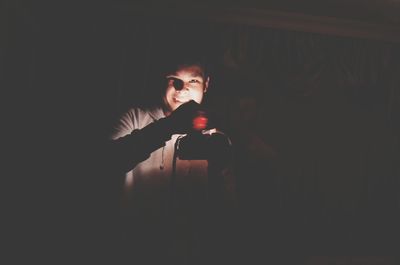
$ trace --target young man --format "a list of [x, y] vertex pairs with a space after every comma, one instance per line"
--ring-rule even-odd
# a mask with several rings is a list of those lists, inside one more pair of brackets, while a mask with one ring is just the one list
[[163, 86], [164, 91], [161, 102], [158, 106], [147, 108], [132, 108], [123, 115], [114, 126], [110, 144], [110, 151], [115, 171], [125, 174], [121, 195], [122, 231], [125, 247], [125, 254], [146, 263], [157, 264], [161, 262], [171, 261], [175, 264], [193, 264], [207, 258], [204, 253], [212, 253], [210, 246], [218, 240], [209, 232], [218, 228], [217, 223], [221, 221], [221, 212], [233, 205], [234, 195], [234, 183], [230, 168], [230, 140], [215, 128], [210, 128], [207, 123], [207, 114], [201, 104], [209, 87], [210, 79], [205, 66], [198, 60], [183, 60], [171, 63], [163, 72]]

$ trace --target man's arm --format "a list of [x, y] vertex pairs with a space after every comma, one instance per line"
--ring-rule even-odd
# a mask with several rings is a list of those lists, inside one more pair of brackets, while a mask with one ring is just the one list
[[165, 145], [165, 142], [169, 140], [173, 134], [182, 133], [186, 133], [192, 130], [192, 121], [197, 112], [200, 108], [199, 104], [193, 101], [189, 101], [181, 106], [173, 112], [168, 117], [159, 119], [141, 129], [135, 129], [133, 122], [133, 116], [126, 115], [120, 120], [120, 124], [116, 126], [116, 130], [112, 135], [111, 140], [107, 141], [106, 151], [108, 160], [111, 161], [111, 165], [114, 170], [117, 170], [127, 172], [131, 170], [139, 163], [147, 159], [151, 153]]
[[152, 123], [141, 129], [135, 129], [130, 133], [119, 138], [108, 141], [106, 149], [110, 160], [112, 162], [112, 166], [117, 170], [127, 172], [131, 170], [139, 163], [147, 159], [153, 151], [154, 151], [165, 145], [165, 142], [171, 138], [172, 134], [169, 130], [164, 118], [163, 118]]

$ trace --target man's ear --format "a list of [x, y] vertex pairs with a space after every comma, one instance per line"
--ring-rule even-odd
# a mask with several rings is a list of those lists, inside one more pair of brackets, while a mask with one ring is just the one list
[[205, 82], [203, 93], [206, 93], [208, 89], [210, 78], [211, 77], [207, 77], [206, 81]]

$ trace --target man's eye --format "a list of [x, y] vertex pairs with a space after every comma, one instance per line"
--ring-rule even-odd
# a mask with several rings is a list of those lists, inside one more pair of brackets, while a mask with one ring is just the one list
[[166, 79], [168, 80], [167, 81], [169, 85], [175, 85], [173, 84], [177, 82], [181, 82], [183, 81], [177, 78], [170, 77]]
[[200, 81], [195, 79], [193, 79], [188, 82], [190, 83], [200, 83]]

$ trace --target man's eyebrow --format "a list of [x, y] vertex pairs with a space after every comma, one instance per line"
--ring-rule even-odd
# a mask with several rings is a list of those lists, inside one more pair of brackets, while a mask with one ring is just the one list
[[190, 75], [190, 77], [195, 78], [203, 78], [203, 76], [198, 74], [194, 74], [196, 75]]
[[191, 77], [199, 77], [203, 78], [203, 73], [201, 72], [196, 72], [198, 71], [195, 72], [190, 74]]
[[[203, 78], [203, 75], [199, 73], [197, 73], [188, 75], [190, 78]], [[176, 78], [180, 79], [178, 75], [174, 74], [169, 74], [165, 76], [167, 77], [165, 78]]]

